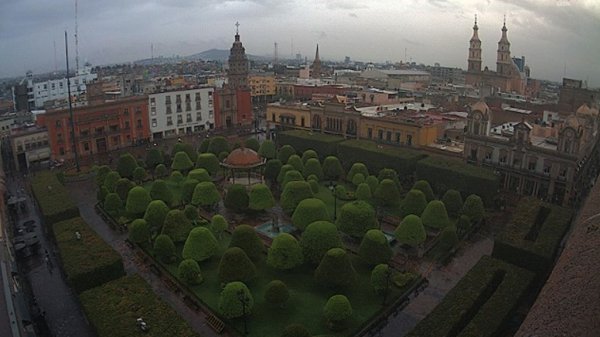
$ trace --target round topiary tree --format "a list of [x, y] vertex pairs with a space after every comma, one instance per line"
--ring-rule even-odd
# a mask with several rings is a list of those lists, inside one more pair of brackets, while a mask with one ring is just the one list
[[231, 247], [226, 250], [221, 259], [218, 268], [218, 275], [220, 282], [225, 283], [235, 281], [241, 281], [245, 282], [250, 280], [256, 276], [256, 267], [241, 248], [237, 247]]
[[376, 293], [382, 294], [389, 290], [392, 284], [392, 276], [393, 272], [391, 268], [386, 264], [379, 264], [375, 266], [371, 273], [371, 284]]
[[313, 337], [310, 333], [303, 325], [299, 324], [289, 324], [283, 331], [281, 337]]
[[366, 183], [368, 184], [372, 194], [374, 194], [377, 189], [379, 185], [379, 181], [377, 177], [373, 175], [369, 175], [371, 176], [366, 177], [365, 182]]
[[217, 254], [219, 248], [217, 240], [209, 229], [204, 227], [194, 227], [185, 242], [182, 252], [182, 257], [185, 259], [192, 259], [199, 262], [206, 260]]
[[152, 200], [147, 190], [140, 186], [136, 186], [131, 189], [128, 193], [126, 204], [126, 211], [131, 215], [135, 217], [141, 217], [147, 209], [148, 205]]
[[246, 285], [241, 282], [228, 282], [223, 289], [220, 295], [219, 302], [219, 309], [223, 316], [228, 319], [231, 319], [248, 315], [251, 313], [254, 303], [252, 295]]
[[255, 211], [262, 211], [271, 208], [275, 206], [275, 202], [272, 194], [270, 189], [264, 184], [256, 184], [251, 187], [249, 195], [249, 203], [248, 208]]
[[186, 205], [184, 209], [184, 213], [187, 218], [194, 224], [196, 224], [196, 222], [199, 218], [198, 209], [192, 205]]
[[140, 184], [146, 179], [147, 173], [146, 175], [146, 171], [143, 167], [139, 166], [135, 168], [133, 172], [133, 178], [136, 183]]
[[364, 201], [353, 201], [343, 205], [337, 218], [336, 225], [343, 232], [354, 237], [362, 238], [368, 230], [378, 228], [379, 226], [376, 216], [375, 211], [371, 205]]
[[210, 228], [215, 236], [220, 239], [222, 235], [222, 234], [229, 226], [226, 220], [222, 215], [218, 214], [217, 214], [212, 217], [210, 225]]
[[330, 218], [325, 204], [322, 200], [315, 198], [309, 198], [301, 201], [298, 205], [293, 213], [292, 218], [292, 222], [294, 226], [298, 229], [303, 231], [310, 224], [316, 221], [328, 221]]
[[117, 171], [121, 177], [124, 177], [129, 179], [133, 178], [133, 172], [138, 165], [136, 159], [129, 153], [125, 153], [120, 156], [117, 165]]
[[447, 252], [454, 248], [459, 241], [456, 231], [456, 227], [452, 226], [447, 226], [440, 232], [438, 241], [435, 249], [439, 252]]
[[324, 177], [324, 179], [334, 181], [338, 180], [344, 175], [344, 171], [338, 158], [334, 156], [327, 156], [323, 162], [322, 168]]
[[146, 243], [150, 241], [151, 234], [150, 229], [147, 222], [143, 219], [135, 219], [129, 226], [129, 239], [134, 242], [139, 244]]
[[296, 170], [291, 170], [286, 172], [281, 184], [282, 191], [284, 189], [286, 184], [292, 181], [304, 181], [304, 178], [300, 172]]
[[326, 304], [324, 308], [324, 316], [328, 323], [329, 328], [333, 330], [339, 330], [343, 328], [347, 320], [352, 316], [353, 312], [352, 307], [347, 297], [343, 295], [335, 295], [330, 297]]
[[392, 250], [386, 237], [380, 229], [372, 229], [367, 231], [359, 247], [358, 253], [369, 265], [375, 265], [388, 262], [393, 255]]
[[222, 152], [217, 156], [219, 161], [221, 162], [225, 160], [228, 157], [229, 153], [230, 152]]
[[199, 182], [197, 180], [188, 178], [186, 179], [185, 179], [182, 185], [181, 192], [181, 199], [184, 204], [187, 204], [191, 203], [194, 191]]
[[183, 211], [175, 209], [168, 212], [165, 218], [161, 234], [167, 235], [171, 238], [173, 242], [184, 242], [187, 238], [192, 228], [191, 222], [185, 215]]
[[109, 193], [108, 189], [104, 186], [100, 186], [98, 189], [96, 196], [97, 196], [97, 201], [101, 203], [103, 205], [106, 197]]
[[318, 155], [316, 151], [311, 149], [307, 149], [309, 150], [304, 151], [302, 155], [302, 160], [305, 165], [309, 159], [319, 159]]
[[258, 261], [262, 258], [264, 251], [264, 245], [262, 241], [259, 237], [254, 227], [246, 225], [239, 225], [233, 231], [229, 247], [237, 247], [241, 248], [245, 252], [248, 257], [254, 261]]
[[273, 159], [277, 157], [277, 151], [274, 143], [270, 140], [266, 140], [262, 142], [258, 151], [258, 154], [262, 157], [269, 160]]
[[357, 186], [361, 184], [362, 183], [364, 183], [366, 178], [365, 177], [362, 173], [356, 173], [353, 178], [352, 180], [352, 184], [355, 186]]
[[98, 187], [102, 187], [104, 185], [104, 181], [106, 177], [111, 171], [110, 167], [106, 165], [103, 165], [98, 167], [95, 171], [96, 174], [95, 179], [96, 184]]
[[223, 152], [230, 152], [229, 144], [228, 143], [224, 137], [218, 136], [217, 137], [213, 137], [210, 141], [207, 151], [218, 156], [219, 155]]
[[121, 177], [118, 172], [114, 171], [110, 171], [112, 172], [107, 173], [103, 183], [104, 184], [103, 186], [107, 189], [109, 193], [111, 193], [115, 192], [117, 182]]
[[296, 154], [296, 150], [290, 145], [284, 145], [279, 149], [278, 154], [278, 158], [283, 164], [287, 164], [289, 157], [295, 154]]
[[302, 250], [297, 240], [291, 235], [287, 233], [279, 233], [274, 239], [268, 251], [267, 259], [267, 263], [270, 267], [281, 270], [289, 270], [303, 263], [303, 259]]
[[120, 210], [122, 209], [123, 203], [121, 199], [119, 197], [117, 193], [108, 193], [105, 198], [103, 205], [104, 209], [111, 215], [113, 216], [113, 217], [118, 215]]
[[317, 182], [323, 179], [323, 171], [320, 163], [318, 159], [314, 158], [310, 158], [305, 162], [303, 172], [302, 170], [303, 176], [308, 178], [309, 176], [313, 175], [317, 178]]
[[425, 242], [427, 235], [425, 229], [421, 220], [418, 216], [412, 214], [405, 216], [397, 228], [396, 227], [395, 234], [396, 238], [400, 244], [407, 245], [412, 247], [416, 247], [424, 242]]
[[194, 162], [196, 161], [198, 153], [194, 150], [194, 147], [190, 144], [181, 142], [177, 142], [174, 146], [171, 152], [172, 157], [175, 157], [177, 153], [181, 152], [185, 152], [191, 161]]
[[366, 183], [362, 183], [357, 186], [355, 193], [356, 200], [360, 200], [367, 201], [371, 200], [372, 196], [370, 188], [368, 184]]
[[345, 250], [341, 248], [333, 248], [328, 250], [315, 271], [315, 280], [321, 285], [337, 288], [344, 287], [349, 287], [355, 283], [357, 276], [356, 272]]
[[210, 140], [207, 136], [207, 138], [203, 139], [199, 147], [199, 153], [206, 153], [208, 150], [210, 142]]
[[178, 269], [178, 274], [180, 279], [181, 279], [186, 283], [190, 285], [194, 285], [202, 283], [203, 279], [201, 273], [200, 268], [198, 264], [195, 260], [191, 259], [185, 259], [179, 264]]
[[154, 170], [155, 167], [160, 164], [164, 164], [164, 157], [162, 152], [157, 148], [152, 148], [147, 152], [145, 161], [146, 165], [149, 170]]
[[435, 196], [431, 187], [429, 183], [425, 180], [420, 180], [415, 182], [412, 188], [413, 189], [417, 189], [423, 192], [425, 195], [427, 202], [429, 202], [435, 199]]
[[364, 178], [369, 176], [369, 172], [367, 166], [364, 164], [360, 162], [356, 162], [351, 166], [350, 170], [346, 176], [346, 180], [349, 182], [353, 182], [354, 176], [357, 174], [362, 174], [363, 178], [364, 180]]
[[232, 184], [228, 186], [224, 201], [225, 207], [236, 212], [243, 212], [248, 208], [249, 204], [249, 197], [245, 187], [239, 184]]
[[191, 203], [192, 205], [196, 206], [212, 208], [220, 201], [221, 197], [214, 183], [210, 182], [202, 182], [197, 184], [194, 190]]
[[174, 170], [182, 172], [186, 172], [193, 168], [194, 165], [192, 161], [189, 156], [185, 152], [181, 151], [182, 152], [177, 152], [174, 157], [173, 161], [171, 165], [171, 169]]
[[184, 177], [182, 173], [178, 171], [172, 171], [171, 175], [170, 176], [171, 181], [175, 182], [175, 183], [179, 184], [183, 181]]
[[289, 157], [287, 161], [287, 164], [293, 166], [295, 170], [299, 172], [303, 172], [304, 168], [304, 165], [301, 158], [297, 155], [295, 154]]
[[456, 223], [457, 233], [457, 235], [462, 237], [464, 235], [471, 229], [472, 225], [469, 217], [465, 215], [461, 215], [458, 219]]
[[149, 203], [144, 215], [144, 220], [146, 221], [152, 232], [157, 232], [161, 230], [165, 220], [166, 216], [170, 209], [162, 200], [154, 200]]
[[260, 148], [260, 144], [258, 140], [255, 138], [247, 138], [244, 143], [245, 147], [257, 152]]
[[432, 200], [427, 206], [423, 212], [421, 216], [422, 221], [424, 226], [435, 229], [442, 229], [448, 226], [450, 223], [446, 210], [443, 203], [438, 200]]
[[344, 248], [343, 244], [339, 235], [336, 227], [333, 223], [326, 221], [318, 221], [310, 224], [303, 233], [300, 240], [300, 245], [305, 261], [315, 264], [319, 263], [327, 251], [332, 248]]
[[154, 252], [159, 259], [165, 263], [172, 263], [176, 261], [176, 252], [174, 243], [168, 235], [161, 234], [156, 237], [153, 247], [154, 248]]
[[336, 197], [343, 200], [347, 200], [349, 199], [348, 196], [345, 186], [340, 184], [335, 186], [335, 193]]
[[287, 173], [287, 172], [292, 171], [294, 170], [293, 166], [287, 164], [282, 166], [277, 176], [277, 182], [283, 185], [284, 184], [282, 184]]
[[150, 190], [150, 195], [153, 200], [161, 200], [166, 203], [164, 204], [171, 205], [174, 199], [173, 194], [165, 181], [161, 179], [158, 179], [154, 181]]
[[380, 170], [378, 175], [377, 178], [380, 182], [384, 180], [385, 179], [389, 179], [393, 181], [400, 188], [400, 184], [397, 172], [393, 169], [389, 168], [384, 168]]
[[195, 167], [204, 169], [211, 175], [209, 176], [214, 176], [218, 173], [220, 168], [220, 164], [218, 159], [216, 155], [212, 153], [203, 153], [198, 155]]
[[463, 202], [462, 197], [459, 191], [450, 189], [445, 192], [442, 198], [442, 200], [449, 215], [455, 218], [459, 216], [463, 206]]
[[402, 216], [406, 216], [412, 214], [419, 216], [421, 216], [427, 205], [425, 194], [421, 190], [415, 189], [411, 189], [407, 194], [402, 202], [400, 206], [400, 211]]
[[307, 181], [309, 184], [312, 192], [315, 194], [319, 193], [320, 188], [319, 183], [315, 180], [307, 180]]
[[160, 164], [156, 166], [154, 170], [154, 175], [159, 178], [163, 178], [167, 176], [168, 175], [168, 171], [165, 165], [164, 164]]
[[480, 221], [484, 218], [485, 212], [483, 203], [480, 197], [474, 194], [470, 194], [465, 200], [462, 210], [462, 214], [463, 214], [469, 217], [472, 223], [476, 223]]
[[199, 182], [208, 181], [212, 181], [212, 180], [207, 170], [206, 170], [202, 168], [192, 169], [188, 174], [188, 179], [193, 179], [198, 181]]
[[385, 207], [392, 207], [398, 205], [400, 202], [400, 192], [396, 184], [392, 180], [388, 179], [383, 179], [379, 184], [379, 185], [375, 191], [374, 195], [377, 200], [379, 204]]
[[273, 280], [267, 284], [264, 297], [265, 297], [266, 302], [281, 307], [283, 307], [289, 298], [290, 294], [288, 289], [285, 283], [279, 280]]
[[292, 181], [286, 184], [281, 196], [280, 204], [283, 210], [288, 214], [292, 214], [300, 202], [305, 199], [314, 197], [309, 184], [304, 181]]
[[282, 168], [282, 164], [280, 160], [278, 159], [271, 159], [266, 162], [264, 172], [264, 178], [268, 181], [272, 183], [276, 181], [279, 174]]

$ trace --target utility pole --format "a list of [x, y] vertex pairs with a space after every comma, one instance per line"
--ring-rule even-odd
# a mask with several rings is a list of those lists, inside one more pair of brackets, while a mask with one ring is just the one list
[[72, 146], [72, 150], [73, 150], [76, 167], [77, 172], [80, 172], [80, 167], [75, 137], [74, 122], [71, 93], [70, 86], [69, 64], [68, 49], [68, 39], [67, 32], [65, 29], [65, 46], [66, 58], [67, 80], [68, 99], [69, 109], [69, 113], [71, 133]]

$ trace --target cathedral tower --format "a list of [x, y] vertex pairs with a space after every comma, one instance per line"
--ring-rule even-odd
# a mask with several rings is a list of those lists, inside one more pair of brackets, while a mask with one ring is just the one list
[[507, 30], [504, 18], [504, 23], [502, 29], [502, 37], [498, 43], [497, 56], [497, 66], [496, 71], [498, 75], [503, 75], [507, 76], [511, 75], [511, 70], [512, 60], [510, 54], [510, 43], [507, 37]]
[[320, 78], [321, 74], [321, 63], [319, 55], [319, 47], [317, 43], [315, 58], [312, 65], [312, 70], [311, 77], [314, 78]]
[[230, 54], [228, 62], [229, 66], [228, 75], [228, 84], [231, 89], [247, 88], [249, 68], [248, 60], [243, 46], [240, 40], [239, 29], [239, 23], [236, 21], [236, 31], [235, 40], [230, 50]]
[[469, 53], [468, 62], [468, 72], [481, 72], [481, 66], [482, 62], [481, 57], [481, 42], [478, 36], [477, 16], [475, 16], [475, 22], [473, 28], [473, 35], [470, 41]]

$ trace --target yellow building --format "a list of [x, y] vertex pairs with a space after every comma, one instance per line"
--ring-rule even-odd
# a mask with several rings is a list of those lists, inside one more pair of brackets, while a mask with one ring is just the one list
[[258, 73], [254, 74], [250, 74], [248, 80], [249, 85], [251, 92], [251, 96], [254, 101], [268, 101], [272, 99], [272, 97], [276, 95], [276, 84], [275, 77], [273, 73]]
[[362, 116], [360, 124], [360, 132], [359, 134], [361, 139], [368, 139], [383, 143], [416, 147], [423, 147], [435, 142], [441, 133], [440, 132], [441, 128], [443, 133], [443, 123], [422, 123], [392, 116], [384, 117], [368, 117]]
[[304, 129], [310, 129], [311, 125], [311, 112], [309, 107], [301, 104], [293, 104], [287, 105], [279, 103], [274, 103], [267, 105], [266, 116], [269, 128], [277, 127], [281, 129], [291, 128]]

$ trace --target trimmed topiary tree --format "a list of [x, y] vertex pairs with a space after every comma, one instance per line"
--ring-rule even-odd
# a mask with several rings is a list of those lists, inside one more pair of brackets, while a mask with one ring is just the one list
[[187, 238], [192, 228], [191, 222], [185, 215], [183, 211], [175, 209], [168, 212], [165, 218], [161, 234], [167, 235], [171, 238], [173, 242], [184, 242]]
[[296, 150], [290, 145], [284, 145], [279, 149], [278, 154], [278, 158], [283, 164], [287, 164], [289, 157], [295, 154], [296, 154]]
[[390, 207], [397, 206], [400, 202], [400, 192], [396, 184], [390, 179], [383, 179], [379, 184], [379, 185], [375, 191], [374, 195], [377, 200], [379, 204], [385, 207]]
[[171, 238], [167, 235], [161, 234], [156, 237], [153, 247], [154, 248], [154, 252], [159, 259], [165, 263], [172, 263], [176, 261], [176, 255], [175, 246]]
[[207, 151], [208, 152], [212, 153], [218, 156], [223, 152], [230, 152], [229, 144], [228, 143], [225, 138], [221, 136], [216, 136], [218, 137], [213, 137], [210, 141]]
[[147, 173], [146, 175], [146, 171], [143, 167], [139, 166], [135, 168], [133, 172], [133, 177], [134, 181], [138, 184], [140, 184], [146, 179]]
[[326, 221], [318, 221], [310, 224], [303, 233], [300, 240], [300, 245], [305, 261], [314, 264], [318, 264], [329, 249], [334, 248], [344, 248], [343, 244], [337, 230], [337, 228], [333, 223]]
[[182, 173], [178, 171], [172, 171], [171, 175], [170, 176], [171, 181], [175, 182], [175, 183], [179, 184], [183, 181], [184, 177]]
[[349, 287], [355, 283], [357, 277], [356, 272], [345, 250], [341, 248], [333, 248], [328, 250], [315, 271], [315, 280], [321, 285], [337, 288], [342, 287]]
[[221, 259], [218, 268], [218, 275], [220, 282], [225, 283], [235, 281], [240, 281], [247, 282], [256, 276], [256, 268], [252, 262], [241, 248], [237, 247], [231, 247], [226, 250]]
[[302, 160], [305, 165], [309, 159], [313, 159], [313, 158], [318, 160], [319, 159], [318, 155], [316, 151], [311, 149], [307, 149], [309, 150], [304, 151], [302, 155]]
[[233, 231], [229, 247], [237, 247], [241, 248], [245, 252], [248, 257], [254, 261], [258, 261], [262, 258], [264, 251], [264, 245], [262, 241], [259, 237], [254, 227], [246, 225], [239, 225]]
[[343, 205], [337, 218], [336, 225], [343, 232], [354, 237], [362, 238], [368, 230], [378, 228], [379, 226], [376, 216], [375, 211], [371, 205], [364, 201], [353, 201], [355, 202], [350, 202]]
[[198, 155], [195, 166], [197, 168], [202, 168], [206, 170], [210, 175], [210, 176], [214, 176], [218, 173], [220, 168], [220, 164], [218, 159], [216, 155], [212, 153], [202, 153]]
[[293, 166], [287, 164], [282, 166], [277, 176], [277, 182], [283, 185], [284, 184], [282, 184], [287, 173], [287, 172], [292, 171], [294, 170]]
[[264, 172], [264, 178], [268, 181], [272, 183], [276, 181], [279, 174], [282, 168], [282, 164], [280, 160], [278, 159], [271, 159], [266, 162]]
[[305, 199], [314, 197], [309, 184], [304, 181], [290, 181], [285, 187], [281, 195], [280, 205], [284, 211], [288, 214], [292, 214], [300, 202]]
[[355, 174], [352, 180], [352, 184], [355, 186], [361, 185], [360, 184], [365, 182], [365, 177], [362, 173], [358, 173], [356, 174]]
[[194, 190], [192, 198], [191, 204], [195, 206], [206, 207], [212, 208], [220, 201], [221, 197], [214, 183], [210, 182], [202, 182], [197, 184]]
[[114, 217], [118, 215], [123, 206], [123, 202], [122, 201], [119, 197], [117, 193], [108, 193], [105, 198], [103, 205], [104, 208], [106, 212], [107, 212]]
[[192, 169], [188, 174], [188, 179], [193, 179], [198, 181], [199, 182], [208, 181], [212, 181], [212, 180], [207, 170], [206, 170], [202, 168]]
[[456, 227], [457, 235], [461, 237], [463, 236], [471, 229], [472, 225], [469, 217], [465, 215], [461, 215], [456, 222]]
[[340, 184], [335, 186], [335, 194], [338, 199], [347, 200], [349, 199], [347, 193], [345, 186]]
[[198, 264], [195, 260], [191, 259], [185, 259], [179, 264], [178, 269], [178, 274], [179, 278], [183, 280], [186, 283], [190, 285], [194, 285], [202, 283], [203, 279], [201, 273], [200, 268]]
[[197, 180], [188, 178], [186, 179], [185, 179], [182, 185], [181, 194], [181, 199], [184, 204], [187, 204], [191, 203], [194, 191], [199, 182]]
[[129, 226], [129, 239], [134, 242], [139, 244], [149, 242], [151, 235], [150, 229], [147, 222], [143, 219], [135, 219]]
[[359, 173], [363, 175], [363, 179], [369, 176], [369, 172], [367, 166], [364, 164], [360, 162], [356, 162], [351, 166], [350, 170], [346, 176], [346, 180], [349, 182], [353, 182], [354, 176]]
[[315, 198], [309, 198], [301, 201], [298, 205], [293, 213], [292, 218], [292, 222], [294, 226], [298, 229], [303, 231], [310, 224], [316, 221], [328, 221], [330, 218], [325, 204], [322, 200]]
[[425, 229], [421, 220], [418, 216], [412, 214], [406, 216], [395, 230], [395, 234], [396, 238], [400, 244], [407, 245], [412, 247], [416, 247], [421, 244], [425, 242], [427, 235]]
[[205, 153], [209, 150], [208, 149], [210, 143], [210, 139], [208, 138], [204, 138], [199, 147], [199, 153]]
[[232, 184], [228, 186], [224, 201], [225, 207], [236, 212], [243, 212], [248, 208], [249, 204], [249, 197], [245, 187], [239, 184]]
[[482, 201], [480, 197], [476, 195], [472, 194], [466, 198], [462, 209], [462, 213], [470, 218], [472, 223], [476, 223], [480, 221], [484, 218], [485, 212], [484, 206]]
[[274, 239], [268, 251], [267, 259], [267, 263], [270, 267], [281, 270], [289, 270], [303, 263], [303, 259], [302, 250], [297, 240], [291, 235], [287, 233], [279, 233]]
[[98, 189], [96, 196], [97, 197], [97, 201], [101, 203], [103, 205], [106, 197], [109, 193], [108, 189], [104, 186], [100, 186]]
[[136, 159], [129, 153], [125, 153], [120, 156], [117, 165], [117, 171], [121, 177], [124, 177], [129, 179], [133, 179], [133, 172], [138, 165]]
[[315, 180], [308, 180], [309, 186], [310, 184], [311, 191], [315, 194], [319, 193], [320, 187], [319, 183]]
[[446, 210], [443, 203], [438, 200], [432, 200], [427, 206], [423, 212], [421, 216], [422, 221], [424, 226], [435, 229], [442, 229], [448, 226], [450, 223]]
[[324, 316], [327, 321], [329, 328], [333, 330], [339, 330], [343, 328], [347, 320], [352, 316], [353, 312], [352, 307], [347, 297], [343, 295], [335, 295], [330, 297], [326, 304], [324, 308]]
[[435, 196], [431, 187], [429, 183], [425, 180], [420, 180], [415, 182], [412, 188], [413, 189], [417, 189], [422, 191], [425, 195], [427, 202], [429, 202], [435, 199]]
[[186, 205], [184, 209], [184, 213], [187, 218], [195, 225], [197, 220], [199, 219], [198, 209], [192, 205]]
[[286, 172], [281, 184], [282, 191], [284, 189], [286, 184], [292, 181], [304, 181], [304, 178], [300, 172], [296, 170], [291, 170]]
[[392, 250], [386, 237], [380, 229], [372, 229], [367, 231], [359, 247], [358, 253], [361, 258], [371, 265], [375, 265], [388, 262], [393, 255]]
[[385, 293], [391, 287], [392, 283], [392, 271], [387, 264], [379, 264], [375, 266], [371, 273], [371, 284], [376, 293], [381, 294]]
[[204, 227], [194, 227], [185, 242], [182, 252], [182, 257], [185, 259], [192, 259], [199, 262], [206, 260], [217, 254], [219, 248], [217, 240], [209, 229]]
[[442, 198], [442, 201], [444, 204], [449, 216], [451, 216], [455, 218], [459, 216], [461, 212], [463, 206], [463, 202], [462, 197], [459, 191], [450, 189], [445, 192]]
[[303, 325], [299, 324], [289, 324], [283, 331], [281, 337], [313, 337], [310, 333]]
[[374, 194], [377, 189], [379, 185], [379, 181], [377, 177], [373, 175], [369, 175], [371, 176], [366, 177], [365, 181], [369, 186], [372, 194]]
[[173, 194], [164, 180], [158, 179], [154, 181], [150, 190], [150, 195], [153, 200], [162, 200], [165, 204], [170, 205], [173, 203]]
[[456, 231], [456, 227], [452, 226], [447, 226], [440, 232], [438, 242], [437, 240], [436, 250], [439, 252], [448, 252], [455, 247], [459, 240]]
[[287, 161], [287, 164], [293, 166], [295, 170], [299, 172], [303, 172], [304, 168], [304, 165], [301, 158], [298, 155], [294, 154], [289, 157]]
[[159, 178], [163, 178], [167, 176], [168, 175], [168, 171], [165, 165], [163, 164], [158, 164], [154, 170], [154, 175]]
[[188, 154], [182, 151], [176, 153], [173, 160], [171, 165], [171, 169], [174, 170], [182, 172], [186, 172], [193, 168], [194, 165]]
[[111, 171], [110, 167], [106, 165], [103, 165], [98, 167], [95, 171], [96, 176], [95, 177], [96, 186], [101, 187], [104, 185], [104, 181], [106, 177]]
[[258, 150], [259, 152], [260, 145], [259, 141], [255, 138], [247, 138], [244, 143], [245, 147], [253, 150], [257, 152]]
[[288, 289], [285, 283], [279, 280], [273, 280], [267, 284], [264, 297], [267, 302], [271, 304], [283, 307], [289, 298], [290, 294]]
[[411, 189], [407, 194], [402, 202], [400, 206], [400, 211], [402, 216], [406, 216], [412, 214], [419, 216], [422, 214], [427, 205], [426, 197], [423, 192], [417, 189]]
[[378, 175], [377, 178], [379, 182], [383, 181], [385, 179], [389, 179], [393, 181], [400, 189], [400, 184], [397, 172], [393, 169], [389, 168], [384, 168], [380, 170]]
[[157, 148], [153, 147], [147, 152], [145, 161], [146, 165], [149, 170], [154, 170], [155, 167], [160, 164], [164, 164], [164, 157], [162, 151], [161, 151]]
[[197, 153], [194, 149], [194, 147], [190, 144], [181, 142], [177, 142], [174, 146], [171, 152], [172, 157], [175, 157], [177, 153], [181, 152], [185, 152], [190, 160], [193, 162], [195, 162], [197, 158]]
[[326, 180], [337, 181], [344, 175], [344, 171], [338, 158], [334, 156], [327, 156], [323, 162], [322, 168], [325, 181]]
[[[249, 315], [252, 311], [254, 301], [251, 292], [243, 282], [229, 282], [223, 289], [220, 295], [219, 302], [219, 310], [225, 318], [230, 319], [241, 317], [244, 315]], [[241, 297], [240, 294], [244, 294]]]
[[362, 183], [357, 186], [355, 193], [356, 200], [360, 200], [367, 201], [371, 200], [372, 196], [370, 188], [368, 184], [366, 183]]
[[126, 211], [131, 215], [135, 217], [141, 217], [145, 212], [149, 204], [152, 200], [147, 190], [140, 186], [134, 186], [128, 193], [126, 204]]
[[222, 234], [229, 226], [226, 220], [222, 215], [218, 214], [217, 214], [212, 217], [210, 225], [210, 228], [215, 236], [220, 239], [222, 235]]
[[271, 208], [275, 206], [275, 202], [272, 194], [270, 189], [264, 184], [256, 184], [251, 187], [249, 195], [249, 203], [248, 208], [255, 211], [262, 211]]
[[258, 153], [260, 156], [269, 160], [277, 157], [277, 151], [274, 143], [270, 140], [267, 140], [263, 141], [259, 148]]
[[144, 219], [148, 224], [152, 232], [156, 232], [161, 230], [165, 220], [166, 216], [170, 209], [162, 200], [154, 200], [149, 203], [144, 215]]
[[312, 175], [313, 175], [317, 178], [317, 182], [323, 179], [323, 171], [320, 163], [318, 159], [314, 158], [310, 158], [305, 162], [304, 167], [302, 172], [304, 177], [308, 177]]
[[121, 177], [118, 172], [114, 171], [110, 171], [112, 172], [107, 173], [103, 183], [104, 184], [103, 186], [107, 189], [109, 193], [111, 193], [115, 192], [117, 182]]

